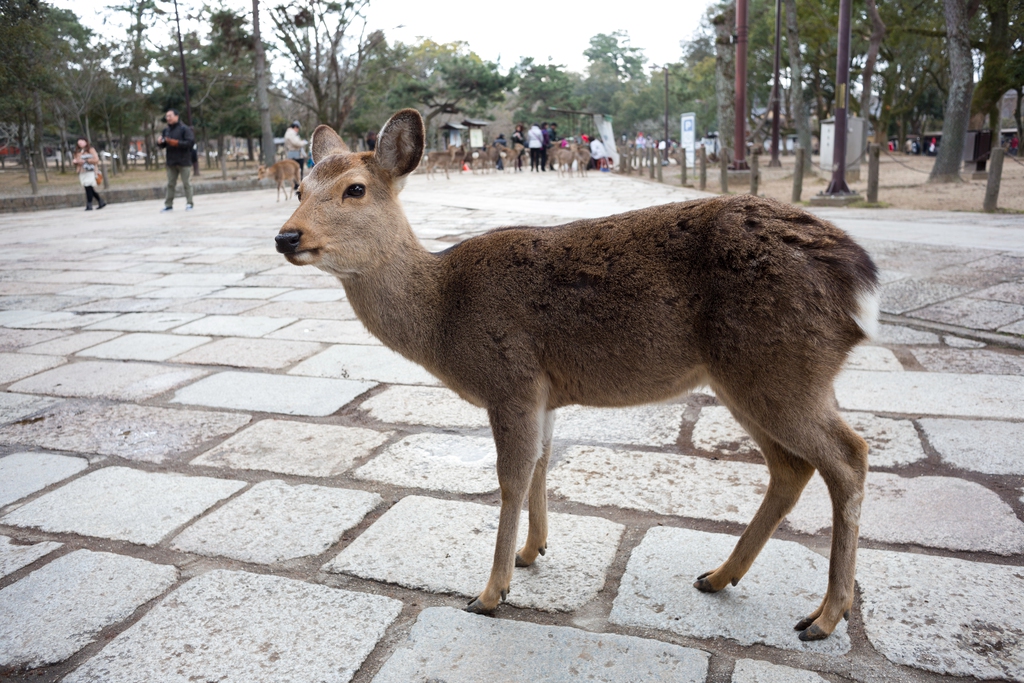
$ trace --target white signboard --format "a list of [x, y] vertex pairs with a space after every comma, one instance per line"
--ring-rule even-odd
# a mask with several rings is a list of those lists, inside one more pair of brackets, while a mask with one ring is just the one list
[[686, 152], [687, 166], [694, 166], [695, 162], [696, 136], [696, 124], [695, 113], [684, 113], [681, 117], [681, 146]]
[[483, 137], [483, 133], [482, 129], [478, 128], [472, 128], [470, 131], [470, 146], [473, 148], [481, 148], [484, 146]]

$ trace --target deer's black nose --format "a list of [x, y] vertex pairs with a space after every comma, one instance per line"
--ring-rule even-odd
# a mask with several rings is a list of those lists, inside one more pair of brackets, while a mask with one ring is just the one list
[[279, 253], [295, 253], [302, 238], [302, 232], [292, 232], [280, 233], [275, 237], [276, 249]]

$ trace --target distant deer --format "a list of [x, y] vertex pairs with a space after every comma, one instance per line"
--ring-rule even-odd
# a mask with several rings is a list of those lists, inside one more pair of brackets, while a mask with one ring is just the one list
[[587, 174], [588, 168], [592, 158], [589, 148], [585, 145], [582, 145], [577, 148], [576, 153], [577, 168], [580, 175], [585, 177]]
[[568, 173], [569, 177], [572, 177], [572, 167], [573, 163], [576, 159], [577, 147], [576, 143], [571, 143], [566, 147], [557, 147], [549, 150], [549, 157], [553, 162], [553, 164], [557, 169], [560, 176], [564, 173]]
[[[381, 132], [375, 152], [351, 153], [333, 129], [320, 125], [311, 138], [315, 167], [302, 183], [299, 206], [276, 237], [276, 248], [294, 265], [313, 265], [339, 278], [358, 317], [384, 344], [426, 368], [464, 399], [487, 410], [496, 446], [501, 506], [494, 559], [488, 585], [465, 609], [491, 613], [508, 594], [514, 566], [531, 566], [547, 548], [546, 480], [556, 409], [566, 405], [626, 406], [666, 400], [706, 384], [759, 444], [771, 476], [763, 503], [726, 561], [695, 579], [698, 591], [716, 592], [740, 581], [817, 468], [824, 478], [833, 502], [833, 527], [828, 587], [820, 607], [796, 625], [802, 641], [826, 638], [851, 607], [860, 510], [868, 464], [866, 443], [840, 418], [832, 385], [850, 350], [872, 333], [877, 323], [876, 268], [864, 250], [836, 226], [792, 206], [748, 195], [719, 197], [653, 207], [599, 219], [579, 220], [556, 228], [512, 227], [491, 231], [436, 254], [427, 252], [416, 238], [397, 199], [406, 177], [422, 159], [424, 131], [420, 113], [410, 108], [393, 115]], [[529, 528], [524, 547], [515, 549], [520, 508], [529, 497]]]
[[466, 154], [464, 149], [455, 145], [451, 145], [448, 150], [429, 152], [426, 157], [425, 162], [426, 171], [428, 178], [433, 177], [437, 167], [439, 166], [445, 171], [446, 179], [450, 179], [448, 171], [449, 167], [455, 168], [460, 170], [465, 160]]
[[283, 186], [286, 200], [290, 200], [294, 188], [298, 187], [300, 180], [300, 168], [298, 162], [289, 159], [285, 159], [277, 162], [268, 169], [265, 165], [261, 164], [258, 168], [258, 179], [262, 180], [266, 177], [273, 177], [277, 184], [277, 201], [280, 202], [280, 196]]

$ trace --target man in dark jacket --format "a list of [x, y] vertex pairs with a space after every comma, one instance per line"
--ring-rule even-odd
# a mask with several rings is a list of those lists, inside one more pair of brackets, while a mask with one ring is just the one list
[[180, 122], [177, 110], [171, 109], [166, 112], [165, 119], [168, 125], [157, 140], [158, 146], [166, 149], [166, 163], [168, 184], [163, 212], [172, 211], [177, 180], [180, 175], [186, 198], [186, 210], [191, 210], [193, 206], [193, 194], [190, 179], [192, 167], [191, 151], [195, 144], [195, 139], [191, 128]]

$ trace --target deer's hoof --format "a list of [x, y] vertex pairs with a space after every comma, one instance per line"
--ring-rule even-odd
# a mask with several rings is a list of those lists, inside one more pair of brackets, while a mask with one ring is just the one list
[[546, 546], [538, 548], [538, 551], [541, 556], [546, 555]]
[[802, 619], [794, 626], [794, 630], [800, 631], [804, 631], [806, 629], [814, 622], [814, 618], [808, 617]]
[[813, 641], [822, 640], [828, 637], [831, 634], [827, 633], [816, 624], [811, 624], [810, 626], [800, 632], [798, 637], [802, 641]]
[[693, 586], [700, 591], [706, 593], [714, 593], [718, 591], [706, 577], [710, 573], [702, 575], [694, 582]]
[[497, 606], [490, 608], [485, 607], [480, 601], [479, 598], [475, 598], [467, 604], [467, 605], [464, 609], [466, 612], [484, 615], [491, 616], [495, 613]]
[[523, 560], [519, 553], [516, 553], [515, 558], [515, 567], [529, 567], [532, 563], [527, 562]]

